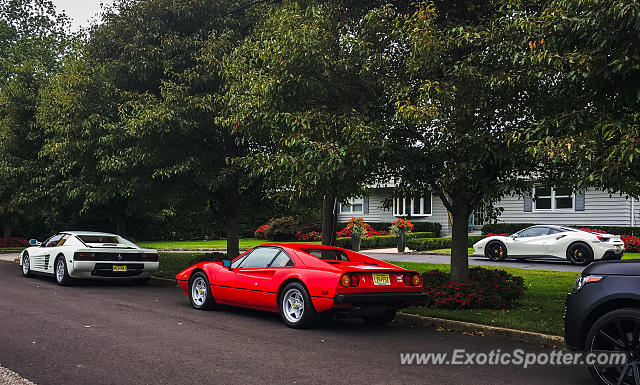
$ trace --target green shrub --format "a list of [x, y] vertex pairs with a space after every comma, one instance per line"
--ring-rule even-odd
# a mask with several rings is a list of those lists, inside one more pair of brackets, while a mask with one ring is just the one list
[[418, 238], [432, 238], [434, 237], [434, 233], [432, 232], [413, 232], [406, 234], [406, 236], [407, 239]]
[[412, 250], [419, 251], [424, 251], [440, 249], [450, 248], [451, 242], [451, 238], [414, 238], [410, 239], [407, 239], [407, 247]]
[[292, 217], [283, 217], [279, 218], [276, 218], [269, 221], [268, 226], [265, 232], [266, 239], [277, 241], [290, 241], [295, 240], [295, 233], [297, 228], [297, 224], [296, 220]]
[[523, 229], [535, 225], [528, 223], [490, 223], [482, 226], [481, 231], [483, 235], [490, 234], [512, 234]]
[[[412, 250], [419, 251], [424, 251], [442, 249], [446, 249], [451, 248], [451, 238], [447, 237], [445, 238], [417, 238], [407, 239], [407, 247]], [[475, 243], [486, 237], [482, 235], [473, 235], [468, 237], [468, 247], [472, 247]]]
[[[388, 235], [384, 236], [361, 237], [360, 249], [388, 248], [392, 248], [397, 246], [395, 235]], [[407, 239], [418, 239], [431, 238], [434, 233], [426, 232], [421, 232], [417, 233], [407, 233]], [[343, 237], [341, 238], [337, 238], [337, 245], [342, 248], [351, 249], [351, 237]]]
[[435, 308], [456, 309], [497, 309], [512, 308], [516, 306], [519, 299], [523, 296], [525, 289], [523, 277], [513, 275], [503, 270], [474, 267], [470, 270], [470, 276], [468, 281], [459, 282], [449, 281], [449, 275], [439, 270], [426, 271], [423, 275], [423, 285], [427, 294], [426, 306]]

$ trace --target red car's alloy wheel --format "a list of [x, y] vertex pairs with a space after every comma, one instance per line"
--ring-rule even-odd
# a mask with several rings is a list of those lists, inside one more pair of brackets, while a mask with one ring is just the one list
[[281, 317], [287, 326], [294, 328], [306, 328], [312, 326], [317, 320], [317, 314], [314, 308], [309, 295], [305, 287], [299, 283], [294, 282], [289, 284], [282, 290], [279, 302], [279, 306]]
[[215, 306], [215, 301], [211, 292], [207, 276], [202, 272], [197, 272], [190, 278], [189, 295], [192, 306], [196, 309], [201, 310], [211, 309]]

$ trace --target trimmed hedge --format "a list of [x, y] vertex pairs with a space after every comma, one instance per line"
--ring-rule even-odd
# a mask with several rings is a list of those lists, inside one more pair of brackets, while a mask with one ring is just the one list
[[[360, 249], [386, 248], [397, 247], [396, 235], [388, 235], [384, 236], [361, 237]], [[419, 232], [417, 233], [411, 233], [407, 234], [407, 242], [411, 239], [424, 239], [433, 237], [433, 233], [429, 232]], [[342, 248], [351, 249], [352, 243], [351, 237], [343, 237], [341, 238], [337, 238], [337, 246]]]
[[[525, 228], [536, 225], [531, 223], [492, 223], [483, 225], [481, 230], [483, 234], [504, 234], [502, 233], [512, 234]], [[623, 235], [640, 236], [640, 227], [620, 226], [610, 226], [588, 225], [565, 225], [566, 227], [570, 227], [578, 229], [580, 228], [595, 229], [603, 230], [610, 234], [617, 235]]]
[[[414, 233], [425, 232], [432, 232], [435, 237], [439, 237], [441, 233], [442, 224], [435, 222], [412, 222], [414, 226], [413, 231]], [[374, 230], [381, 231], [388, 231], [391, 226], [391, 223], [383, 222], [367, 222]], [[345, 227], [347, 223], [338, 223], [336, 228], [341, 229]]]
[[523, 229], [535, 225], [530, 223], [490, 223], [482, 226], [481, 231], [483, 235], [490, 234], [512, 234]]
[[[419, 251], [424, 251], [442, 249], [446, 249], [451, 248], [451, 238], [427, 238], [407, 239], [407, 247], [412, 250]], [[475, 236], [471, 235], [468, 238], [468, 247], [472, 247], [476, 242], [486, 237], [483, 235], [479, 235]]]

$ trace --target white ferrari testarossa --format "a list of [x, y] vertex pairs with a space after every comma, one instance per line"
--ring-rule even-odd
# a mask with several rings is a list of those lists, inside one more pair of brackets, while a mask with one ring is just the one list
[[22, 252], [20, 259], [23, 276], [28, 277], [35, 273], [40, 273], [54, 275], [58, 284], [63, 285], [69, 284], [73, 278], [84, 278], [101, 277], [134, 279], [136, 283], [144, 284], [148, 283], [151, 274], [158, 269], [158, 254], [156, 250], [142, 248], [120, 236], [114, 234], [93, 232], [66, 231], [54, 235], [42, 243], [32, 239], [29, 243], [33, 245]]

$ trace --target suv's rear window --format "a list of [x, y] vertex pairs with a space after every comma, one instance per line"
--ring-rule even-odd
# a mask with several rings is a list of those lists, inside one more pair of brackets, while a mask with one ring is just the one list
[[346, 254], [342, 250], [319, 249], [303, 249], [301, 250], [323, 260], [347, 261], [350, 261]]

